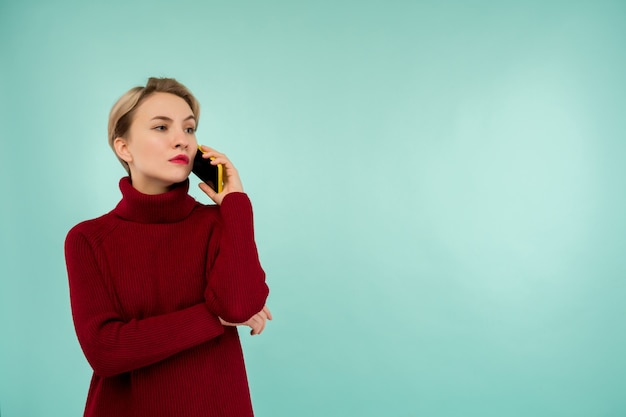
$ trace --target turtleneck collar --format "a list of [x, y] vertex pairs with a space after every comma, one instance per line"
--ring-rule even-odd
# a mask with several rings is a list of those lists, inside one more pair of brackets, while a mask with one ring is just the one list
[[152, 195], [144, 194], [135, 189], [132, 185], [129, 177], [125, 177], [120, 180], [119, 185], [123, 197], [113, 211], [113, 213], [126, 220], [141, 223], [172, 223], [180, 221], [187, 217], [196, 205], [196, 201], [192, 197], [188, 195], [189, 183], [188, 179], [180, 183], [175, 185], [173, 189], [163, 194]]

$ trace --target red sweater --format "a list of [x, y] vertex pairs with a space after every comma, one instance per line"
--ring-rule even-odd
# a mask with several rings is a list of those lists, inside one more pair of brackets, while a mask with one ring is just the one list
[[68, 232], [65, 246], [72, 312], [77, 336], [86, 357], [94, 370], [84, 416], [134, 417], [253, 416], [242, 352], [236, 328], [222, 326], [218, 317], [230, 322], [244, 322], [264, 307], [268, 291], [254, 241], [252, 207], [245, 193], [231, 193], [224, 198], [221, 206], [200, 204], [187, 194], [189, 181], [182, 183], [171, 191], [161, 195], [145, 195], [134, 189], [127, 177], [119, 181], [123, 197], [114, 210], [98, 218], [80, 223]]

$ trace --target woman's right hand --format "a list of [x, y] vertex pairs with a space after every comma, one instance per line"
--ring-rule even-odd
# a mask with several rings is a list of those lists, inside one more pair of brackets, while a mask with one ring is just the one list
[[241, 326], [245, 325], [251, 328], [250, 334], [253, 335], [261, 334], [265, 327], [267, 320], [272, 320], [272, 316], [270, 311], [268, 307], [264, 306], [262, 310], [254, 315], [250, 319], [245, 322], [241, 323], [231, 323], [219, 318], [222, 325], [227, 326]]

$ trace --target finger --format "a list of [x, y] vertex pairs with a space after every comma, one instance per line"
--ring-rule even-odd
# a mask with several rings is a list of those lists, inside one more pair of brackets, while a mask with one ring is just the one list
[[199, 182], [199, 187], [209, 198], [214, 199], [214, 198], [217, 193], [207, 184], [203, 182], [201, 182], [200, 184]]
[[226, 154], [221, 153], [214, 149], [204, 145], [200, 145], [202, 150], [202, 156], [205, 160], [206, 159], [212, 158], [211, 164], [222, 163], [220, 162], [213, 162], [213, 159], [225, 160], [229, 160], [228, 159], [225, 155]]
[[269, 311], [265, 306], [257, 315], [258, 315], [264, 319], [265, 320], [271, 319], [271, 314]]
[[221, 154], [218, 152], [206, 152], [208, 153], [203, 153], [203, 158], [207, 159], [211, 159], [210, 163], [212, 164], [223, 163], [220, 161], [230, 161], [224, 156], [226, 155]]
[[231, 171], [235, 169], [234, 165], [232, 163], [226, 156], [222, 155], [219, 155], [215, 156], [210, 156], [211, 159], [209, 163], [212, 165], [216, 165], [221, 164], [227, 171]]
[[251, 330], [250, 334], [253, 335], [257, 334], [257, 330], [259, 325], [256, 315], [252, 317], [246, 322], [246, 325], [250, 327], [252, 329]]
[[264, 306], [263, 309], [266, 315], [268, 320], [272, 320], [273, 318], [271, 313], [268, 307], [266, 306]]
[[221, 202], [217, 192], [210, 187], [210, 186], [203, 182], [202, 182], [200, 183], [199, 184], [199, 188], [213, 201], [217, 204], [219, 205]]
[[205, 145], [200, 145], [201, 149], [204, 154], [209, 153], [217, 153], [217, 151], [215, 149]]
[[[265, 328], [267, 323], [267, 319], [265, 316], [262, 322], [262, 326], [261, 330], [262, 332]], [[259, 333], [260, 335], [260, 332]]]
[[262, 320], [261, 320], [258, 327], [257, 328], [256, 334], [261, 334], [263, 331], [265, 327], [266, 320], [264, 319]]
[[263, 332], [263, 327], [262, 325], [257, 323], [253, 328], [251, 332], [251, 335], [256, 335], [261, 334], [262, 330]]
[[257, 314], [250, 320], [253, 322], [254, 326], [254, 334], [261, 334], [265, 326], [265, 322], [266, 322], [265, 318], [258, 314]]
[[208, 157], [212, 157], [223, 156], [225, 155], [221, 153], [215, 149], [207, 146], [205, 145], [200, 145], [202, 152], [203, 157], [207, 158]]

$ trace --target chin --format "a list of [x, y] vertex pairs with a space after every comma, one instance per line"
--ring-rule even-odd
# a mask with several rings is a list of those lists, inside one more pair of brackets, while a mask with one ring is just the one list
[[185, 182], [188, 178], [188, 176], [184, 177], [182, 177], [173, 181], [172, 184], [173, 185], [179, 184]]
[[170, 179], [173, 183], [179, 183], [184, 181], [187, 180], [190, 174], [190, 172], [186, 173], [183, 174], [183, 173], [176, 175], [171, 176]]

